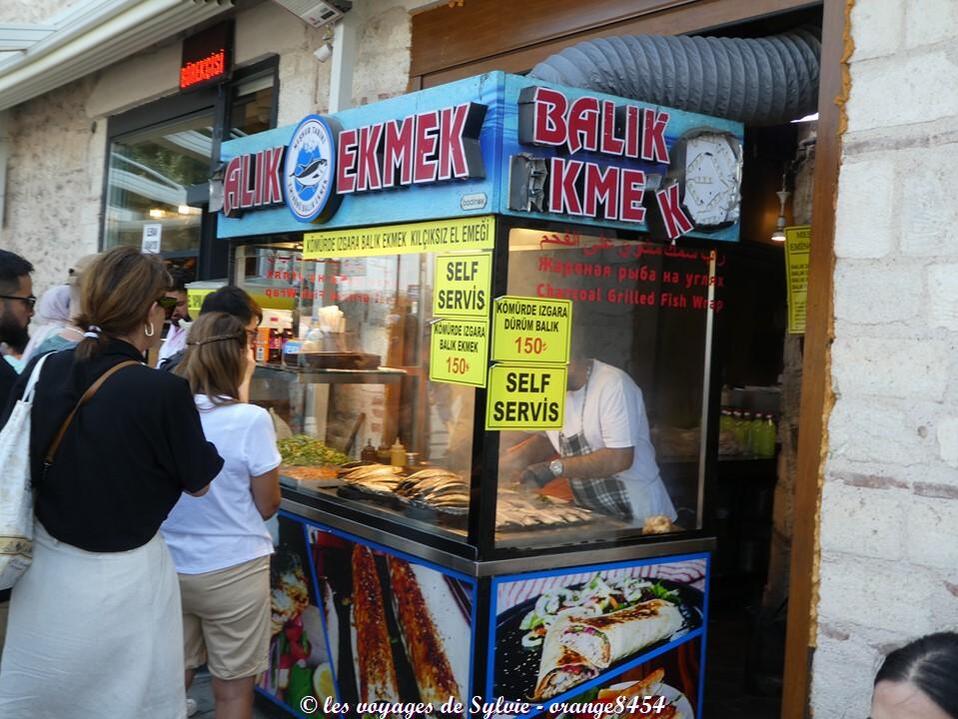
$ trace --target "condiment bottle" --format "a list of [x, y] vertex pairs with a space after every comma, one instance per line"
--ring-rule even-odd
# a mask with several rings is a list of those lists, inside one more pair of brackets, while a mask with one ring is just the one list
[[367, 443], [361, 452], [361, 461], [375, 462], [374, 463], [378, 461], [378, 456], [376, 448], [372, 445], [371, 439], [367, 439]]
[[378, 448], [377, 453], [377, 459], [379, 463], [384, 464], [389, 464], [391, 461], [391, 454], [389, 446], [383, 441]]
[[390, 449], [390, 464], [394, 466], [404, 467], [406, 463], [406, 450], [399, 439], [398, 436], [394, 443]]

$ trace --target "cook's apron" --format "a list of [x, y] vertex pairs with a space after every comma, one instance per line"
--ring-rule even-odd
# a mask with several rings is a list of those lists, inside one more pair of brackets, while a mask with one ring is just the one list
[[[612, 477], [587, 479], [579, 478], [568, 480], [576, 503], [584, 507], [625, 520], [631, 520], [633, 516], [632, 505], [624, 482], [612, 475]], [[566, 436], [564, 432], [559, 433], [559, 452], [562, 457], [582, 456], [593, 452], [585, 434], [584, 414], [588, 398], [588, 390], [593, 364], [590, 360], [587, 374], [580, 416], [580, 432], [571, 436]]]
[[182, 620], [178, 580], [166, 544], [159, 533], [144, 546], [126, 552], [94, 553], [57, 541], [36, 521], [32, 564], [14, 587], [10, 606], [8, 630], [0, 668], [0, 717], [7, 719], [181, 719], [186, 716]]

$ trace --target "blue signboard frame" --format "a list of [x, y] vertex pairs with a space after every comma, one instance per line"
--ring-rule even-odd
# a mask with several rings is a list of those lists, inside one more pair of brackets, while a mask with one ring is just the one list
[[[571, 216], [546, 212], [526, 212], [509, 208], [510, 158], [522, 152], [546, 159], [561, 155], [561, 148], [535, 147], [518, 143], [519, 93], [526, 87], [541, 86], [559, 90], [571, 100], [585, 95], [643, 109], [666, 110], [670, 116], [665, 142], [670, 151], [683, 134], [705, 127], [733, 135], [742, 144], [745, 135], [742, 123], [657, 106], [595, 92], [561, 86], [501, 72], [493, 72], [337, 113], [331, 116], [342, 129], [353, 129], [471, 102], [478, 103], [487, 108], [479, 139], [485, 176], [345, 195], [339, 208], [326, 222], [311, 224], [298, 221], [285, 205], [246, 212], [236, 217], [219, 216], [217, 236], [224, 239], [420, 221], [496, 213], [541, 220], [582, 222], [602, 228], [648, 231], [647, 224]], [[223, 163], [234, 157], [288, 144], [296, 127], [292, 125], [225, 142], [220, 150]], [[574, 158], [597, 163], [604, 168], [613, 165], [661, 175], [666, 168], [660, 164], [581, 151]], [[738, 241], [739, 222], [708, 232], [693, 231], [688, 235], [719, 241]]]

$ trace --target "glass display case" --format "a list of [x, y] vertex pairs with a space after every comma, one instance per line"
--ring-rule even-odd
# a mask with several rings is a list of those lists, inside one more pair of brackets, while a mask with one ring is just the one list
[[[264, 307], [251, 400], [270, 409], [281, 440], [284, 485], [350, 516], [423, 541], [440, 540], [448, 550], [466, 557], [489, 558], [591, 544], [598, 546], [648, 538], [691, 536], [703, 530], [710, 385], [711, 330], [719, 278], [715, 252], [641, 241], [637, 235], [564, 224], [522, 223], [498, 217], [493, 248], [479, 253], [402, 253], [338, 259], [304, 257], [302, 242], [236, 244], [234, 256], [234, 278]], [[545, 430], [486, 431], [485, 422], [488, 389], [430, 379], [432, 335], [443, 318], [434, 314], [444, 278], [436, 278], [438, 259], [487, 256], [491, 296], [568, 301], [572, 313], [563, 426]], [[496, 327], [494, 302], [487, 303], [481, 314]]]

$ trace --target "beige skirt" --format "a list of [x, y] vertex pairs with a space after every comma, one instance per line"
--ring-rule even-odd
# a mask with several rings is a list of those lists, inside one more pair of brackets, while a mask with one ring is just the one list
[[0, 716], [9, 719], [102, 719], [142, 717], [153, 719], [181, 719], [185, 716], [184, 669], [180, 596], [176, 572], [165, 543], [159, 532], [148, 544], [128, 552], [106, 553], [87, 552], [54, 539], [37, 522], [32, 565], [14, 587], [11, 600], [7, 636], [0, 666]]

